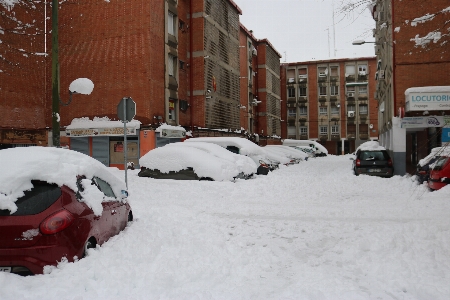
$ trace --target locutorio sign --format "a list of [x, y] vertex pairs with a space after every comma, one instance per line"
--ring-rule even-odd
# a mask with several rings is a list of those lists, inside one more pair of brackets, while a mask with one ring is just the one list
[[406, 105], [406, 111], [414, 111], [437, 110], [450, 110], [450, 86], [432, 86], [428, 87], [418, 87], [410, 88], [405, 91]]

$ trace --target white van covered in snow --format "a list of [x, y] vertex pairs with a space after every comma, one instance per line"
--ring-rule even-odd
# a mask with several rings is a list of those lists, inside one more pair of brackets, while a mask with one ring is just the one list
[[328, 150], [322, 145], [319, 143], [315, 141], [309, 140], [300, 140], [290, 139], [286, 139], [283, 141], [283, 145], [288, 146], [294, 147], [295, 146], [307, 146], [313, 148], [316, 152], [316, 156], [325, 156], [328, 154]]

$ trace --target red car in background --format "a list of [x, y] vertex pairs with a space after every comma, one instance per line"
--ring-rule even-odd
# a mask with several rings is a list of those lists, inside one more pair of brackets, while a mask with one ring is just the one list
[[446, 155], [447, 156], [441, 156], [435, 163], [430, 172], [430, 176], [428, 180], [428, 187], [433, 190], [438, 190], [440, 189], [449, 183], [450, 183], [450, 156]]
[[[128, 222], [133, 220], [133, 215], [127, 200], [128, 194], [124, 183], [112, 174], [98, 161], [83, 154], [71, 150], [56, 148], [29, 147], [0, 150], [0, 271], [22, 275], [42, 274], [46, 265], [54, 266], [65, 257], [70, 263], [85, 256], [86, 250], [102, 244], [125, 228]], [[15, 167], [10, 168], [8, 161], [12, 161]], [[23, 184], [30, 185], [24, 191]]]

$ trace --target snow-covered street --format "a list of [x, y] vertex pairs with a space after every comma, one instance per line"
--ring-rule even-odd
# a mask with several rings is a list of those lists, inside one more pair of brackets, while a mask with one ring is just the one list
[[[365, 176], [353, 176], [349, 155], [318, 158], [274, 171], [267, 176], [259, 176], [248, 181], [222, 182], [158, 180], [137, 177], [138, 170], [128, 172], [129, 198], [135, 219], [120, 235], [114, 237], [100, 248], [89, 251], [89, 256], [75, 263], [60, 263], [58, 268], [48, 268], [49, 274], [25, 277], [0, 272], [0, 299], [230, 299], [450, 299], [450, 186], [431, 193], [423, 186], [417, 186], [409, 176], [395, 176], [390, 179]], [[123, 178], [124, 171], [115, 170], [116, 174]]]

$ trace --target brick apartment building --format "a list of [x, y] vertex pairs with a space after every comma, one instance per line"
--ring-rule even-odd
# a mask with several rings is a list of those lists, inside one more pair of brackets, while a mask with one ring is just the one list
[[[449, 4], [448, 0], [432, 0], [428, 1], [416, 0], [405, 1], [395, 0], [379, 0], [373, 2], [371, 9], [372, 15], [377, 24], [374, 30], [375, 46], [375, 52], [377, 56], [377, 64], [375, 97], [378, 101], [378, 115], [381, 143], [393, 153], [394, 160], [395, 174], [403, 175], [407, 171], [411, 172], [419, 160], [427, 155], [433, 147], [440, 146], [443, 139], [441, 132], [446, 130], [441, 127], [445, 120], [445, 116], [450, 115], [450, 105], [441, 99], [450, 99], [450, 54], [448, 47], [450, 25], [448, 21], [450, 17]], [[417, 95], [426, 96], [420, 99], [438, 99], [415, 105], [413, 101]], [[440, 126], [435, 122], [426, 122], [429, 117], [439, 120]], [[425, 88], [430, 86], [435, 88], [429, 89]]]
[[326, 147], [330, 154], [337, 154], [352, 153], [362, 142], [378, 139], [377, 103], [373, 98], [376, 83], [374, 75], [376, 70], [376, 57], [363, 57], [361, 58], [324, 60], [281, 64], [281, 93], [283, 101], [282, 118], [282, 138], [312, 140], [318, 141]]
[[[59, 8], [59, 50], [60, 96], [63, 102], [67, 102], [69, 83], [78, 78], [89, 78], [94, 84], [94, 91], [89, 95], [74, 95], [70, 105], [60, 107], [59, 115], [62, 135], [75, 118], [107, 117], [112, 120], [117, 120], [117, 105], [123, 97], [131, 97], [136, 103], [137, 110], [135, 119], [141, 122], [140, 129], [133, 138], [139, 143], [140, 135], [144, 130], [155, 128], [161, 124], [180, 125], [192, 131], [193, 136], [209, 135], [211, 130], [227, 129], [230, 134], [253, 133], [268, 135], [280, 135], [279, 54], [267, 40], [258, 40], [240, 25], [239, 17], [242, 13], [239, 7], [231, 0], [205, 0], [177, 1], [136, 0], [128, 2], [79, 1], [61, 4]], [[2, 148], [22, 144], [45, 145], [51, 144], [52, 109], [51, 2], [40, 2], [30, 5], [26, 2], [4, 8], [5, 33], [0, 44], [0, 77], [1, 81], [0, 98], [0, 144]], [[7, 15], [20, 16], [20, 20], [31, 26], [23, 26], [23, 34], [17, 34], [17, 23]], [[87, 137], [82, 143], [91, 149], [84, 152], [92, 153], [98, 138]], [[77, 144], [84, 139], [62, 137], [61, 143]], [[106, 143], [120, 140], [120, 137], [106, 138]], [[242, 35], [247, 36], [249, 41], [242, 42]], [[242, 88], [245, 92], [246, 97], [240, 97]], [[252, 76], [252, 82], [243, 79]], [[249, 115], [246, 123], [240, 124]]]

